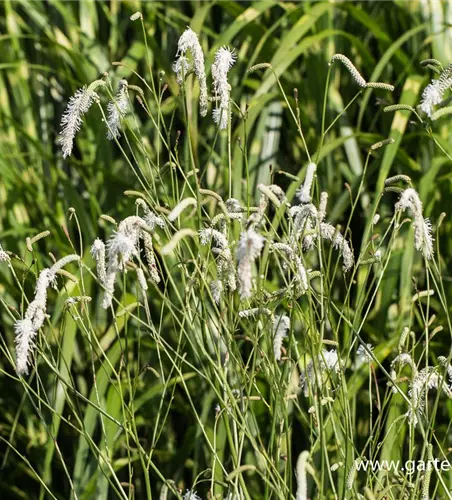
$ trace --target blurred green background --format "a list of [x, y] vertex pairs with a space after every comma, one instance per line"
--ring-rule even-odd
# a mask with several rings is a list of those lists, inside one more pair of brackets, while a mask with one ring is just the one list
[[[78, 250], [80, 244], [74, 222], [67, 219], [68, 208], [75, 208], [81, 227], [85, 251], [96, 237], [105, 235], [105, 222], [98, 219], [103, 212], [119, 220], [134, 213], [134, 200], [123, 195], [124, 190], [141, 188], [139, 181], [115, 144], [107, 141], [105, 126], [95, 105], [86, 117], [71, 158], [63, 161], [57, 142], [60, 119], [69, 98], [79, 88], [107, 73], [114, 83], [125, 77], [131, 84], [142, 85], [135, 71], [149, 81], [151, 65], [154, 82], [168, 85], [161, 108], [168, 123], [173, 119], [172, 138], [181, 130], [181, 151], [187, 150], [182, 111], [175, 106], [178, 89], [172, 69], [178, 38], [188, 24], [199, 34], [209, 69], [216, 49], [224, 44], [236, 49], [238, 58], [229, 78], [232, 98], [243, 111], [248, 107], [247, 123], [249, 162], [252, 183], [269, 182], [271, 173], [279, 169], [295, 174], [306, 164], [305, 151], [270, 71], [247, 74], [246, 69], [256, 63], [271, 62], [293, 104], [293, 89], [298, 89], [302, 125], [311, 153], [318, 147], [325, 82], [331, 56], [338, 51], [348, 56], [368, 80], [394, 83], [394, 93], [366, 90], [348, 109], [329, 136], [321, 152], [319, 182], [335, 202], [330, 208], [331, 222], [347, 219], [351, 201], [344, 185], [357, 186], [368, 146], [391, 135], [397, 143], [387, 154], [383, 148], [373, 155], [364, 185], [367, 193], [351, 228], [357, 247], [369, 213], [374, 189], [390, 174], [409, 174], [425, 205], [425, 213], [435, 222], [442, 211], [449, 212], [452, 174], [450, 161], [428, 137], [422, 126], [401, 115], [383, 113], [383, 106], [400, 102], [418, 105], [422, 90], [432, 77], [419, 64], [422, 59], [433, 56], [446, 65], [452, 60], [452, 6], [449, 2], [429, 1], [334, 2], [122, 1], [2, 1], [0, 7], [0, 245], [27, 261], [47, 265], [49, 251], [58, 258], [72, 251], [65, 227]], [[49, 448], [48, 437], [37, 415], [24, 404], [22, 385], [8, 383], [12, 366], [2, 357], [0, 435], [7, 440], [13, 431], [15, 446], [27, 454], [32, 467], [46, 470], [53, 489], [66, 499], [67, 487], [58, 477], [59, 463], [43, 464]], [[223, 166], [227, 165], [227, 143], [221, 136], [212, 148], [217, 131], [210, 117], [198, 118], [195, 95], [190, 97], [194, 106], [189, 107], [195, 156], [203, 175], [204, 187], [224, 192]], [[38, 486], [27, 464], [11, 453], [0, 469], [0, 482], [7, 498], [33, 498]], [[382, 327], [397, 323], [397, 290], [407, 279], [403, 244], [396, 250], [381, 298]], [[329, 123], [355, 95], [358, 89], [344, 68], [336, 65], [332, 73], [327, 115]], [[159, 150], [156, 130], [136, 103], [136, 115], [149, 154], [155, 165], [163, 166], [169, 159]], [[441, 230], [443, 277], [448, 287], [452, 250], [452, 223], [447, 216]], [[0, 266], [0, 293], [7, 304], [21, 304], [21, 291], [14, 287], [7, 266]], [[243, 130], [233, 118], [234, 179], [243, 177]], [[444, 149], [452, 156], [451, 129], [447, 118], [433, 125], [433, 133]], [[8, 347], [13, 345], [12, 318], [3, 307], [0, 313], [0, 330]], [[90, 384], [83, 357], [75, 358], [75, 372], [81, 392], [87, 392]], [[52, 233], [37, 244], [33, 255], [27, 252], [25, 239], [46, 230]], [[136, 10], [143, 13], [149, 49], [147, 54], [141, 24], [128, 19]], [[75, 452], [69, 431], [61, 440], [69, 461]], [[388, 195], [384, 205], [391, 214], [396, 195]], [[273, 180], [284, 187], [291, 181], [281, 174]], [[107, 332], [110, 325], [101, 317], [99, 331]], [[22, 279], [31, 292], [25, 265]], [[235, 183], [235, 196], [243, 198], [239, 183]], [[161, 463], [172, 458], [161, 452]], [[183, 453], [177, 466], [184, 471]], [[121, 61], [128, 66], [112, 66], [113, 61]], [[447, 356], [449, 344], [443, 346]]]

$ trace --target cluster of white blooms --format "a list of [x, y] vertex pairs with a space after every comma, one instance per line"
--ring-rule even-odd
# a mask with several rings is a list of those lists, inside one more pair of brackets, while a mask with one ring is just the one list
[[[111, 306], [117, 271], [126, 271], [126, 264], [134, 257], [138, 256], [139, 250], [139, 240], [143, 241], [146, 259], [151, 277], [157, 284], [160, 280], [154, 255], [151, 231], [143, 218], [136, 216], [130, 216], [125, 219], [119, 224], [118, 229], [108, 241], [106, 246], [108, 262], [106, 260], [105, 244], [97, 237], [91, 248], [91, 253], [97, 264], [97, 272], [99, 281], [105, 289], [103, 303], [103, 307], [106, 309]], [[143, 277], [138, 276], [141, 285], [144, 291], [147, 287]]]
[[287, 332], [290, 328], [290, 317], [284, 315], [274, 317], [273, 327], [274, 341], [273, 339], [274, 355], [276, 360], [279, 361], [281, 358], [281, 350], [283, 339], [287, 336]]
[[143, 218], [147, 226], [153, 231], [157, 226], [163, 229], [166, 225], [165, 221], [162, 217], [157, 215], [153, 212], [152, 212], [147, 204], [142, 198], [138, 198], [135, 203], [142, 209], [144, 213]]
[[[427, 395], [429, 390], [440, 390], [450, 399], [452, 399], [452, 389], [443, 375], [444, 367], [446, 367], [446, 372], [450, 382], [452, 382], [452, 366], [448, 364], [446, 357], [439, 357], [438, 359], [440, 366], [436, 367], [428, 366], [419, 371], [412, 357], [407, 353], [401, 352], [391, 363], [390, 377], [393, 385], [393, 393], [398, 392], [395, 387], [396, 377], [396, 373], [395, 369], [397, 366], [401, 368], [406, 365], [410, 366], [412, 373], [412, 380], [410, 387], [409, 395], [411, 399], [410, 407], [407, 413], [410, 423], [417, 425], [419, 415], [423, 413], [426, 403]], [[408, 335], [409, 330], [407, 327], [404, 331]]]
[[320, 200], [319, 211], [311, 202], [311, 189], [316, 169], [315, 163], [310, 163], [307, 169], [304, 182], [301, 188], [296, 193], [302, 204], [290, 208], [289, 213], [293, 221], [293, 229], [291, 235], [291, 244], [294, 246], [299, 239], [302, 238], [302, 245], [304, 250], [309, 250], [313, 248], [318, 236], [323, 239], [330, 241], [339, 252], [343, 260], [343, 266], [344, 272], [350, 271], [354, 263], [354, 255], [349, 243], [336, 227], [324, 221], [326, 214], [326, 209], [328, 196], [327, 193], [321, 193]]
[[104, 80], [97, 80], [87, 87], [85, 86], [77, 91], [70, 99], [68, 104], [63, 114], [61, 121], [60, 143], [62, 148], [63, 158], [65, 158], [71, 155], [73, 147], [73, 142], [76, 134], [80, 129], [82, 122], [83, 116], [90, 108], [94, 101], [98, 99], [98, 94], [94, 91], [100, 86], [105, 85]]
[[325, 371], [331, 371], [337, 373], [340, 371], [340, 365], [336, 349], [329, 350], [331, 351], [323, 350], [317, 357], [319, 365], [315, 368], [313, 359], [309, 361], [304, 372], [300, 376], [300, 386], [306, 398], [309, 394], [309, 388], [313, 386], [317, 377], [317, 385], [320, 386], [322, 385], [323, 376]]
[[[319, 234], [321, 238], [332, 242], [334, 248], [338, 250], [343, 260], [343, 268], [345, 272], [351, 269], [354, 263], [354, 259], [353, 252], [348, 242], [337, 228], [329, 223], [324, 222], [320, 222], [318, 226], [318, 231], [315, 231], [316, 224], [320, 219], [319, 213], [313, 204], [308, 203], [304, 205], [291, 207], [290, 212], [294, 222], [292, 237], [292, 242], [296, 241], [302, 236], [303, 249], [308, 250], [312, 249]], [[325, 210], [320, 217], [325, 218]]]
[[407, 415], [413, 425], [417, 425], [418, 419], [418, 415], [424, 411], [427, 395], [429, 390], [442, 390], [450, 400], [452, 397], [452, 391], [442, 376], [435, 367], [428, 366], [419, 371], [415, 376], [410, 386], [409, 396], [411, 397], [411, 405]]
[[428, 218], [423, 218], [423, 210], [422, 203], [418, 194], [414, 188], [408, 188], [403, 191], [398, 202], [395, 205], [396, 210], [406, 211], [406, 209], [410, 209], [414, 217], [414, 232], [415, 248], [423, 254], [426, 259], [431, 259], [433, 256], [433, 247], [432, 226]]
[[222, 47], [216, 52], [214, 64], [212, 66], [212, 73], [214, 90], [215, 96], [219, 98], [219, 102], [213, 111], [213, 119], [215, 123], [219, 124], [219, 128], [223, 129], [227, 128], [229, 113], [229, 102], [230, 86], [227, 79], [227, 74], [235, 62], [236, 58], [235, 52], [227, 47]]
[[242, 232], [237, 249], [238, 270], [239, 290], [241, 299], [243, 299], [251, 297], [252, 285], [252, 266], [255, 259], [259, 256], [264, 244], [265, 238], [256, 232], [253, 227], [249, 227], [248, 229]]
[[23, 319], [16, 321], [14, 326], [15, 334], [16, 356], [16, 370], [19, 375], [23, 375], [28, 373], [28, 365], [31, 352], [34, 347], [34, 340], [38, 331], [42, 326], [46, 318], [47, 288], [55, 282], [57, 272], [70, 262], [77, 261], [81, 258], [75, 255], [69, 255], [61, 259], [50, 268], [43, 269], [40, 273], [37, 281], [34, 298], [30, 303], [26, 311]]
[[201, 116], [205, 116], [207, 113], [207, 101], [208, 103], [206, 76], [205, 72], [204, 55], [196, 33], [188, 27], [186, 29], [179, 39], [178, 44], [177, 58], [173, 66], [174, 71], [177, 73], [177, 80], [182, 85], [184, 76], [190, 68], [186, 55], [187, 51], [190, 52], [193, 59], [193, 68], [197, 78], [198, 78], [200, 89], [200, 112]]
[[217, 259], [216, 263], [217, 267], [217, 279], [212, 282], [211, 289], [213, 297], [216, 303], [219, 304], [226, 283], [230, 291], [236, 290], [236, 277], [235, 268], [228, 240], [225, 235], [221, 232], [212, 228], [207, 228], [199, 231], [200, 241], [202, 245], [206, 245], [212, 241], [216, 245], [212, 248], [212, 252], [217, 255]]
[[424, 89], [420, 106], [421, 110], [427, 114], [431, 118], [433, 114], [435, 106], [441, 103], [444, 97], [445, 92], [452, 87], [452, 63], [445, 69], [444, 69], [438, 79], [433, 79], [429, 85]]
[[[178, 43], [178, 48], [175, 61], [173, 65], [173, 69], [176, 74], [177, 84], [182, 85], [186, 76], [192, 69], [189, 59], [187, 57], [187, 50], [191, 54], [193, 61], [193, 69], [198, 79], [200, 87], [200, 112], [201, 116], [206, 116], [207, 110], [208, 96], [203, 52], [196, 33], [188, 27], [180, 37]], [[217, 104], [214, 109], [212, 114], [214, 122], [218, 124], [220, 129], [226, 129], [230, 113], [229, 108], [230, 87], [227, 77], [229, 71], [236, 61], [236, 56], [235, 51], [227, 47], [222, 47], [217, 50], [212, 68], [213, 88]]]
[[129, 107], [129, 102], [127, 90], [128, 86], [128, 82], [125, 79], [119, 80], [117, 93], [114, 100], [110, 101], [107, 106], [108, 117], [107, 122], [108, 129], [107, 136], [109, 140], [120, 138], [121, 121], [125, 116]]

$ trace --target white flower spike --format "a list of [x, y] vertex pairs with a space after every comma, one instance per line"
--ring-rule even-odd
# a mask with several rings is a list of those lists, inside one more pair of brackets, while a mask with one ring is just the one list
[[216, 52], [214, 64], [212, 66], [212, 75], [215, 95], [219, 98], [219, 104], [213, 111], [213, 121], [218, 124], [220, 129], [226, 129], [229, 116], [229, 106], [230, 86], [227, 79], [227, 74], [236, 61], [236, 56], [235, 51], [230, 49], [227, 47], [222, 47]]

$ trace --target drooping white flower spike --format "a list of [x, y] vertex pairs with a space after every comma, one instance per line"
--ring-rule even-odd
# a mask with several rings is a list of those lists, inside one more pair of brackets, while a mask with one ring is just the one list
[[226, 129], [229, 116], [229, 106], [230, 86], [227, 79], [227, 74], [236, 61], [236, 56], [235, 51], [227, 47], [222, 47], [216, 52], [214, 64], [212, 66], [212, 75], [215, 95], [219, 98], [219, 102], [213, 111], [213, 121], [218, 124], [220, 129]]
[[197, 34], [190, 28], [188, 26], [179, 39], [178, 45], [177, 57], [172, 69], [177, 73], [177, 82], [182, 85], [184, 76], [189, 69], [189, 65], [186, 56], [187, 50], [191, 53], [193, 60], [193, 68], [199, 82], [200, 90], [200, 112], [201, 116], [205, 116], [207, 113], [207, 106], [208, 100], [205, 70], [204, 56]]
[[274, 337], [273, 341], [274, 353], [275, 358], [278, 362], [281, 358], [281, 350], [283, 339], [287, 336], [287, 332], [290, 328], [290, 318], [285, 315], [275, 316], [273, 325], [274, 333]]
[[72, 154], [73, 147], [73, 143], [75, 136], [80, 129], [84, 115], [89, 109], [94, 102], [98, 99], [98, 94], [94, 91], [100, 86], [106, 85], [103, 80], [97, 80], [87, 87], [85, 86], [77, 91], [70, 99], [61, 119], [61, 129], [59, 142], [62, 148], [63, 159], [69, 156]]
[[297, 459], [296, 470], [297, 489], [296, 492], [296, 500], [308, 500], [307, 491], [307, 481], [306, 466], [310, 455], [308, 451], [302, 451]]
[[108, 241], [106, 247], [107, 251], [108, 263], [105, 262], [105, 245], [100, 239], [96, 239], [91, 248], [91, 253], [97, 264], [98, 279], [105, 290], [102, 306], [106, 309], [111, 306], [116, 278], [117, 271], [126, 271], [126, 264], [139, 254], [139, 243], [140, 239], [143, 241], [146, 258], [151, 278], [157, 284], [160, 280], [157, 268], [153, 248], [152, 237], [149, 233], [150, 229], [145, 220], [137, 216], [126, 217], [119, 225], [118, 229]]
[[322, 222], [320, 225], [320, 236], [324, 239], [328, 240], [332, 242], [334, 248], [337, 249], [342, 257], [343, 263], [343, 268], [344, 272], [349, 271], [353, 267], [354, 261], [354, 255], [349, 243], [336, 227], [329, 223]]
[[129, 102], [127, 92], [128, 83], [124, 78], [118, 82], [118, 89], [114, 100], [110, 101], [107, 106], [108, 117], [107, 122], [108, 127], [107, 138], [110, 140], [120, 137], [121, 123], [127, 112], [129, 107]]
[[81, 260], [78, 255], [73, 254], [65, 257], [56, 262], [51, 268], [47, 268], [42, 270], [39, 275], [36, 286], [34, 299], [29, 305], [23, 319], [16, 321], [14, 326], [15, 334], [16, 356], [16, 370], [19, 375], [24, 375], [28, 374], [28, 366], [31, 353], [35, 345], [34, 340], [38, 331], [42, 326], [46, 318], [47, 290], [54, 282], [56, 277], [56, 273], [66, 265], [71, 262]]
[[396, 210], [406, 211], [406, 209], [410, 209], [414, 217], [414, 221], [413, 223], [415, 235], [415, 247], [419, 252], [420, 250], [426, 259], [431, 259], [434, 253], [433, 246], [432, 225], [428, 218], [423, 218], [423, 208], [419, 195], [414, 188], [408, 188], [402, 192], [399, 200], [395, 206]]
[[311, 189], [314, 177], [316, 170], [316, 164], [312, 162], [308, 164], [305, 177], [305, 180], [302, 186], [297, 190], [296, 195], [302, 204], [310, 203], [311, 199]]
[[251, 296], [252, 284], [252, 265], [255, 259], [259, 256], [264, 244], [265, 238], [259, 234], [251, 227], [242, 232], [238, 245], [237, 252], [239, 289], [241, 299], [249, 298]]
[[420, 106], [421, 110], [427, 114], [431, 118], [434, 111], [434, 106], [440, 104], [443, 99], [444, 94], [448, 89], [452, 87], [452, 64], [448, 64], [450, 65], [442, 71], [440, 77], [437, 79], [432, 79], [430, 84], [424, 89]]

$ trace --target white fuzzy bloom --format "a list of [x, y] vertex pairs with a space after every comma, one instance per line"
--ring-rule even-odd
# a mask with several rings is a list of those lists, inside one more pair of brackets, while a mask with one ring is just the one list
[[108, 117], [107, 122], [108, 127], [107, 138], [110, 140], [120, 137], [121, 122], [124, 118], [129, 108], [129, 102], [127, 92], [128, 82], [123, 79], [119, 81], [117, 93], [114, 100], [110, 101], [107, 106]]
[[307, 482], [306, 467], [307, 461], [309, 457], [309, 451], [302, 451], [297, 459], [296, 470], [297, 489], [296, 494], [296, 500], [307, 500]]
[[410, 387], [409, 395], [411, 398], [411, 406], [408, 412], [408, 416], [412, 424], [416, 426], [418, 419], [418, 414], [422, 414], [426, 404], [427, 392], [430, 390], [442, 390], [448, 398], [452, 398], [452, 393], [451, 389], [441, 375], [438, 374], [436, 368], [429, 366], [420, 371], [415, 377]]
[[[356, 367], [358, 367], [365, 363], [369, 365], [373, 358], [371, 354], [365, 349], [363, 345], [360, 345], [357, 350], [356, 357]], [[373, 347], [370, 343], [366, 344], [367, 349], [371, 352], [373, 351]]]
[[274, 328], [274, 339], [273, 341], [274, 353], [275, 358], [278, 362], [281, 358], [281, 350], [283, 339], [287, 336], [287, 332], [290, 328], [290, 318], [285, 315], [281, 315], [274, 318], [273, 330]]
[[63, 158], [65, 158], [71, 155], [73, 147], [73, 142], [76, 134], [80, 129], [82, 122], [83, 115], [87, 112], [93, 103], [98, 97], [95, 89], [100, 85], [105, 85], [105, 81], [99, 80], [87, 87], [85, 86], [77, 91], [70, 99], [68, 104], [63, 114], [61, 121], [60, 143], [62, 148]]
[[150, 276], [154, 283], [159, 283], [161, 279], [159, 273], [155, 256], [152, 237], [148, 231], [141, 231], [140, 235], [143, 240], [144, 246], [145, 255]]
[[303, 292], [307, 291], [309, 287], [309, 284], [306, 270], [303, 264], [301, 259], [292, 247], [284, 243], [273, 243], [272, 246], [275, 249], [284, 252], [288, 257], [295, 265], [296, 270], [295, 279], [300, 285]]
[[216, 304], [219, 305], [221, 299], [221, 295], [223, 291], [223, 284], [221, 280], [215, 280], [211, 282], [210, 287], [212, 295], [213, 298]]
[[69, 297], [65, 302], [66, 306], [70, 306], [83, 302], [91, 302], [92, 300], [93, 299], [89, 296], [71, 296], [73, 297]]
[[96, 261], [97, 275], [101, 285], [105, 285], [106, 279], [106, 275], [105, 252], [105, 245], [103, 241], [98, 237], [94, 242], [91, 248], [90, 252], [94, 260]]
[[311, 189], [315, 173], [317, 168], [316, 164], [312, 162], [308, 164], [307, 168], [304, 182], [301, 188], [297, 189], [296, 195], [302, 204], [310, 203], [311, 199]]
[[440, 104], [446, 91], [452, 87], [452, 64], [449, 64], [441, 73], [438, 79], [433, 79], [429, 85], [424, 89], [420, 106], [421, 110], [427, 114], [431, 118], [434, 111], [434, 106]]
[[189, 62], [187, 57], [186, 57], [182, 55], [178, 57], [173, 65], [173, 70], [176, 74], [176, 80], [179, 85], [182, 85], [186, 76], [190, 70], [191, 66]]
[[226, 237], [221, 232], [211, 228], [206, 228], [199, 231], [201, 245], [206, 245], [213, 239], [215, 243], [219, 248], [223, 249], [228, 248], [229, 243]]
[[142, 269], [138, 267], [136, 270], [136, 271], [138, 282], [140, 286], [143, 291], [147, 291], [148, 289], [146, 278]]
[[201, 500], [201, 497], [198, 496], [196, 491], [188, 490], [187, 490], [183, 497], [183, 500]]
[[129, 235], [123, 232], [118, 231], [107, 241], [107, 247], [109, 259], [109, 262], [115, 258], [119, 258], [119, 268], [123, 270], [125, 268], [125, 264], [130, 261], [133, 256], [137, 255], [138, 251], [136, 247], [137, 240]]
[[331, 224], [322, 222], [320, 225], [320, 234], [322, 238], [331, 241], [335, 249], [337, 249], [341, 255], [343, 260], [343, 268], [345, 272], [351, 269], [354, 263], [354, 258], [353, 253], [348, 242], [340, 232], [333, 226]]
[[326, 216], [326, 212], [328, 199], [328, 193], [326, 192], [321, 192], [320, 196], [320, 200], [318, 212], [318, 218], [319, 222], [323, 222]]
[[138, 198], [135, 203], [142, 208], [144, 212], [144, 216], [143, 218], [146, 224], [150, 230], [154, 230], [156, 226], [157, 226], [163, 229], [166, 225], [165, 221], [162, 217], [157, 215], [151, 211], [147, 204], [142, 198]]
[[372, 220], [372, 225], [374, 226], [378, 223], [380, 219], [380, 215], [378, 214], [379, 213], [375, 214]]
[[0, 246], [0, 262], [8, 262], [10, 261], [10, 257], [9, 256], [3, 249], [1, 245]]
[[[107, 243], [108, 263], [106, 267], [105, 280], [103, 284], [105, 291], [102, 307], [106, 309], [111, 306], [117, 271], [125, 271], [127, 263], [134, 257], [138, 255], [140, 239], [144, 240], [146, 256], [150, 267], [151, 277], [156, 281], [152, 274], [152, 270], [156, 265], [152, 266], [150, 262], [150, 254], [149, 244], [152, 250], [152, 239], [149, 243], [150, 236], [146, 230], [149, 230], [143, 218], [136, 216], [130, 216], [125, 219], [119, 224], [118, 229], [110, 238]], [[93, 245], [96, 256], [101, 251], [99, 241]]]
[[31, 352], [34, 347], [34, 340], [38, 331], [42, 326], [46, 318], [47, 292], [48, 287], [54, 282], [56, 276], [56, 272], [69, 262], [75, 261], [81, 258], [77, 255], [69, 255], [59, 260], [50, 268], [45, 268], [40, 273], [36, 285], [34, 299], [29, 305], [26, 311], [23, 319], [16, 321], [14, 326], [15, 334], [16, 356], [16, 370], [19, 375], [28, 374], [28, 365]]
[[241, 310], [238, 314], [240, 318], [244, 318], [248, 319], [249, 318], [253, 318], [260, 314], [270, 316], [272, 314], [270, 310], [266, 308], [250, 308], [252, 309]]
[[143, 17], [141, 12], [138, 11], [136, 12], [130, 16], [130, 20], [133, 21], [135, 21], [139, 19], [142, 19]]
[[236, 290], [235, 268], [228, 240], [224, 234], [219, 231], [212, 228], [206, 228], [199, 231], [200, 241], [201, 245], [206, 245], [213, 240], [215, 246], [212, 250], [212, 252], [218, 255], [216, 262], [217, 266], [217, 281], [214, 281], [211, 285], [211, 289], [214, 299], [217, 304], [219, 303], [221, 294], [226, 285], [232, 291]]
[[116, 275], [118, 268], [113, 265], [113, 262], [107, 269], [106, 276], [105, 285], [104, 283], [105, 290], [102, 303], [102, 308], [107, 309], [111, 306], [114, 290], [116, 279]]
[[17, 320], [14, 326], [16, 351], [16, 370], [19, 375], [28, 374], [29, 355], [34, 347], [34, 339], [38, 332], [33, 327], [32, 321], [26, 317], [22, 320]]
[[179, 39], [178, 44], [177, 58], [173, 67], [177, 73], [177, 78], [180, 83], [182, 80], [182, 72], [186, 66], [186, 61], [180, 61], [181, 56], [185, 58], [187, 50], [191, 53], [193, 60], [193, 68], [199, 82], [200, 88], [200, 112], [201, 116], [205, 116], [207, 113], [207, 105], [208, 101], [204, 59], [204, 55], [196, 33], [188, 27], [186, 29]]
[[434, 106], [438, 105], [442, 100], [442, 92], [439, 84], [439, 80], [435, 80], [433, 79], [429, 85], [425, 88], [422, 94], [422, 99], [420, 105], [421, 110], [431, 117], [434, 111]]
[[242, 232], [237, 248], [238, 274], [240, 295], [241, 299], [249, 298], [251, 296], [252, 284], [252, 264], [257, 257], [259, 256], [264, 244], [265, 238], [260, 235], [251, 227]]
[[340, 369], [340, 364], [338, 358], [337, 351], [333, 349], [329, 351], [323, 350], [317, 357], [319, 365], [317, 368], [317, 373], [314, 368], [314, 363], [312, 359], [307, 364], [305, 372], [301, 373], [300, 378], [300, 385], [306, 397], [309, 395], [309, 386], [315, 384], [317, 374], [317, 383], [319, 385], [321, 385], [323, 380], [324, 373], [326, 370], [339, 373]]
[[165, 221], [162, 217], [155, 214], [153, 212], [149, 211], [146, 215], [145, 213], [144, 219], [146, 223], [152, 231], [157, 226], [163, 229], [166, 225]]
[[395, 206], [396, 210], [406, 211], [406, 209], [410, 209], [414, 217], [413, 228], [414, 226], [414, 233], [415, 248], [423, 254], [425, 258], [430, 259], [433, 257], [433, 246], [432, 225], [428, 218], [424, 219], [422, 203], [416, 190], [412, 188], [408, 188], [402, 192], [399, 200]]
[[233, 213], [243, 213], [244, 209], [238, 200], [234, 198], [228, 198], [225, 203], [228, 211], [228, 212]]
[[212, 66], [212, 72], [214, 91], [216, 96], [219, 97], [219, 104], [213, 111], [213, 121], [218, 124], [220, 129], [226, 129], [229, 116], [229, 104], [230, 86], [227, 79], [227, 75], [236, 60], [236, 56], [235, 51], [230, 49], [227, 47], [222, 47], [217, 50], [214, 63]]
[[302, 242], [304, 250], [309, 250], [313, 248], [317, 235], [313, 231], [316, 224], [316, 220], [319, 218], [317, 209], [312, 203], [300, 205], [291, 207], [289, 211], [290, 216], [293, 218], [293, 231], [291, 235], [291, 240], [294, 245], [302, 235], [304, 236]]
[[339, 364], [337, 352], [335, 349], [333, 349], [329, 351], [325, 350], [324, 349], [320, 356], [319, 354], [319, 359], [322, 365], [323, 365], [329, 370], [335, 371], [336, 373], [338, 372], [340, 367]]
[[171, 222], [175, 221], [179, 216], [187, 207], [192, 206], [197, 206], [197, 201], [196, 199], [192, 197], [187, 197], [189, 198], [185, 198], [178, 203], [173, 209], [168, 216], [168, 220]]

